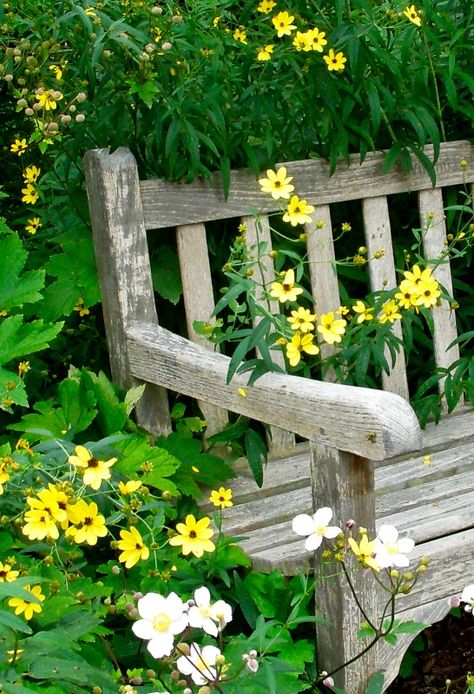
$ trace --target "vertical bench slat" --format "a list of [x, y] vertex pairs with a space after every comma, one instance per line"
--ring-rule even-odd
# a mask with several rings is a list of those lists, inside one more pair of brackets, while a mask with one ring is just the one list
[[[176, 234], [185, 309], [187, 329], [189, 339], [208, 349], [214, 349], [213, 345], [204, 338], [196, 333], [193, 325], [194, 321], [209, 321], [215, 307], [212, 284], [205, 225], [201, 224], [181, 225], [176, 228]], [[228, 422], [227, 411], [205, 402], [199, 402], [199, 406], [207, 422], [206, 434], [210, 436], [223, 430]]]
[[[127, 326], [131, 319], [157, 324], [157, 319], [144, 218], [135, 158], [129, 150], [120, 147], [111, 155], [106, 149], [89, 151], [85, 156], [85, 171], [95, 252], [100, 277], [104, 320], [107, 327], [107, 340], [113, 381], [125, 389], [137, 384], [130, 374], [128, 351], [125, 336]], [[148, 383], [145, 392], [135, 408], [138, 423], [155, 434], [168, 434], [171, 428], [166, 390]]]
[[[420, 221], [422, 229], [427, 231], [423, 233], [423, 247], [425, 256], [427, 260], [438, 258], [445, 251], [446, 229], [442, 189], [429, 189], [418, 192]], [[442, 300], [440, 305], [436, 305], [431, 309], [434, 323], [434, 348], [436, 365], [440, 367], [447, 367], [454, 361], [459, 358], [459, 349], [457, 345], [448, 350], [449, 344], [458, 337], [457, 332], [455, 312], [446, 301]], [[453, 290], [450, 263], [446, 262], [437, 266], [433, 272], [433, 274], [449, 295], [453, 296]], [[444, 383], [440, 381], [439, 386], [441, 391]]]
[[[258, 222], [254, 216], [244, 216], [241, 221], [247, 228], [245, 235], [247, 247], [250, 253], [256, 257], [258, 244], [265, 244], [264, 254], [260, 259], [259, 267], [255, 267], [255, 278], [257, 282], [255, 298], [259, 302], [265, 291], [275, 279], [274, 263], [270, 255], [272, 244], [268, 215], [258, 217]], [[270, 426], [271, 436], [269, 447], [273, 454], [294, 446], [295, 439], [292, 433], [281, 428]], [[272, 351], [272, 360], [285, 369], [285, 361], [282, 351]], [[271, 300], [270, 305], [270, 311], [275, 314], [280, 313], [280, 308], [278, 300]], [[257, 317], [254, 326], [258, 325], [259, 319]]]
[[[311, 289], [315, 304], [315, 311], [319, 315], [332, 311], [337, 311], [340, 306], [340, 299], [337, 274], [335, 262], [335, 254], [332, 230], [332, 225], [329, 205], [322, 205], [317, 207], [311, 224], [306, 225], [307, 237], [307, 246], [310, 274]], [[320, 342], [321, 356], [325, 358], [335, 352], [336, 346]], [[328, 373], [324, 380], [334, 380], [334, 373]]]
[[[369, 255], [372, 259], [369, 264], [369, 272], [371, 289], [375, 292], [393, 288], [397, 285], [388, 206], [386, 195], [373, 198], [366, 198], [362, 200], [362, 208], [366, 243]], [[406, 370], [406, 363], [403, 348], [401, 348], [396, 357], [395, 363], [392, 367], [390, 350], [386, 349], [385, 355], [391, 368], [389, 374], [382, 372], [382, 381], [383, 389], [396, 393], [409, 400], [409, 394]], [[402, 330], [400, 321], [396, 321], [392, 326], [392, 330], [398, 338], [402, 339]], [[374, 253], [383, 249], [384, 253], [380, 259], [373, 259]]]

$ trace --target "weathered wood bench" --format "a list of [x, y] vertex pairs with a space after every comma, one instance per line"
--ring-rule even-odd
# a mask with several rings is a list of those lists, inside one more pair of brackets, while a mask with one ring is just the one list
[[[265, 471], [264, 486], [259, 490], [245, 466], [232, 483], [235, 506], [226, 512], [225, 532], [248, 538], [242, 543], [257, 569], [268, 571], [278, 567], [288, 574], [309, 566], [312, 559], [304, 550], [302, 538], [291, 532], [291, 521], [295, 514], [330, 505], [338, 521], [353, 518], [373, 532], [377, 523], [389, 522], [416, 541], [415, 557], [431, 556], [430, 570], [400, 603], [400, 616], [430, 623], [442, 618], [449, 610], [448, 598], [472, 579], [474, 564], [474, 413], [466, 407], [421, 431], [409, 401], [404, 355], [400, 354], [391, 373], [383, 377], [382, 390], [371, 390], [273, 373], [262, 376], [243, 398], [237, 388], [246, 384], [242, 375], [225, 384], [229, 358], [219, 354], [193, 330], [194, 320], [209, 320], [214, 304], [205, 222], [234, 217], [246, 223], [248, 244], [256, 241], [256, 226], [249, 210], [269, 212], [280, 207], [260, 192], [254, 176], [246, 170], [232, 173], [228, 199], [224, 197], [219, 177], [186, 185], [154, 180], [139, 181], [135, 160], [129, 151], [121, 148], [110, 155], [105, 149], [87, 152], [86, 175], [112, 373], [116, 382], [126, 387], [137, 381], [149, 384], [136, 412], [141, 425], [158, 434], [171, 428], [165, 388], [197, 398], [213, 433], [227, 424], [227, 410], [273, 425], [272, 459]], [[286, 164], [298, 184], [298, 194], [318, 207], [313, 219], [325, 222], [322, 229], [307, 228], [312, 288], [318, 314], [339, 308], [338, 282], [332, 264], [334, 257], [330, 204], [360, 199], [369, 256], [382, 247], [387, 251], [382, 259], [369, 265], [372, 291], [396, 285], [388, 203], [392, 193], [417, 192], [421, 227], [432, 216], [431, 228], [424, 240], [425, 257], [436, 258], [444, 246], [446, 234], [442, 187], [474, 182], [474, 146], [465, 141], [444, 144], [437, 165], [436, 189], [417, 161], [410, 173], [382, 173], [383, 153], [369, 154], [361, 166], [355, 156], [349, 168], [343, 163], [331, 177], [326, 162], [315, 160]], [[157, 234], [170, 233], [170, 226], [176, 229], [189, 340], [170, 332], [158, 325], [147, 244], [147, 229]], [[317, 626], [319, 663], [328, 671], [361, 649], [354, 636], [362, 619], [342, 580], [333, 579], [317, 588], [317, 612], [327, 617], [331, 626]], [[371, 672], [384, 669], [386, 687], [394, 677], [411, 636], [394, 647], [385, 645], [338, 675], [337, 684], [352, 693], [364, 692]], [[457, 335], [455, 314], [444, 301], [433, 309], [435, 358], [439, 366], [449, 366], [458, 356], [458, 347], [447, 348]], [[361, 572], [356, 580], [368, 609], [377, 610], [377, 592], [368, 590]], [[438, 266], [434, 275], [452, 293], [450, 265]], [[271, 239], [268, 224], [260, 231], [270, 251]], [[266, 264], [266, 283], [273, 280], [273, 268]], [[293, 433], [308, 441], [295, 447]], [[424, 455], [430, 453], [431, 465], [424, 465]]]

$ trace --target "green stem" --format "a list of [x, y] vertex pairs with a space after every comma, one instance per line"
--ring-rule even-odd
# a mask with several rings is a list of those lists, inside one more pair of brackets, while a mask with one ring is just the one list
[[353, 596], [357, 606], [359, 609], [365, 620], [372, 629], [376, 632], [378, 631], [374, 624], [371, 622], [359, 600], [351, 579], [344, 562], [341, 562], [344, 574], [349, 586], [351, 592]]
[[432, 60], [427, 39], [425, 33], [422, 28], [421, 32], [423, 43], [425, 50], [429, 66], [433, 81], [437, 109], [441, 132], [442, 137], [443, 141], [446, 141], [446, 135], [442, 112], [441, 102], [437, 80], [436, 72]]

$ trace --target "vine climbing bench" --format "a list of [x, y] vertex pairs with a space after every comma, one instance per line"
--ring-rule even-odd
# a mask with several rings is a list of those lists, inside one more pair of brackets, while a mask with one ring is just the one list
[[[248, 171], [232, 172], [227, 199], [219, 177], [186, 185], [157, 180], [140, 181], [132, 152], [121, 148], [111, 154], [106, 150], [93, 150], [86, 154], [86, 177], [112, 374], [116, 382], [125, 387], [141, 382], [148, 384], [136, 412], [141, 425], [157, 434], [170, 431], [167, 389], [198, 399], [211, 433], [226, 427], [227, 410], [272, 425], [272, 449], [262, 488], [258, 488], [246, 466], [238, 467], [232, 484], [235, 506], [225, 511], [224, 532], [246, 538], [242, 543], [256, 569], [269, 571], [277, 567], [289, 575], [308, 567], [314, 558], [305, 552], [303, 539], [292, 532], [291, 519], [297, 514], [330, 505], [339, 524], [350, 517], [373, 533], [381, 523], [391, 523], [416, 542], [414, 561], [424, 555], [431, 557], [429, 570], [409, 594], [400, 598], [398, 618], [430, 623], [440, 619], [449, 611], [448, 598], [474, 579], [474, 412], [465, 405], [421, 431], [410, 404], [404, 354], [399, 353], [390, 374], [383, 374], [380, 391], [268, 372], [248, 388], [244, 374], [226, 383], [229, 358], [220, 354], [194, 330], [194, 321], [208, 321], [215, 307], [205, 223], [232, 218], [246, 224], [248, 246], [264, 241], [271, 250], [270, 228], [264, 216], [257, 225], [249, 211], [268, 213], [281, 208], [259, 191], [255, 176]], [[361, 165], [357, 156], [341, 164], [332, 176], [324, 160], [295, 161], [285, 165], [298, 182], [298, 195], [317, 207], [315, 218], [324, 224], [307, 224], [307, 248], [315, 310], [320, 314], [337, 309], [340, 303], [331, 226], [331, 204], [360, 200], [368, 256], [383, 247], [386, 254], [368, 267], [372, 292], [397, 285], [388, 207], [394, 194], [411, 192], [417, 198], [421, 228], [431, 221], [423, 242], [426, 258], [440, 257], [446, 237], [442, 188], [474, 182], [474, 146], [468, 142], [444, 143], [436, 163], [436, 187], [417, 160], [408, 174], [398, 169], [383, 173], [383, 152], [369, 154]], [[317, 626], [317, 652], [320, 665], [328, 671], [350, 658], [362, 647], [355, 637], [362, 618], [343, 581], [336, 577], [317, 585], [315, 610], [328, 621]], [[187, 338], [170, 332], [158, 323], [146, 233], [176, 234], [185, 309], [181, 323], [187, 326]], [[336, 684], [351, 694], [365, 693], [370, 674], [383, 669], [386, 687], [395, 676], [411, 636], [406, 635], [394, 646], [384, 644], [336, 675]], [[445, 299], [433, 308], [433, 349], [437, 366], [447, 367], [459, 356], [458, 345], [449, 347], [457, 335], [455, 313]], [[380, 597], [362, 571], [353, 577], [368, 613], [377, 614]], [[453, 292], [450, 264], [439, 264], [433, 274], [451, 296]], [[266, 285], [275, 278], [268, 255], [263, 268]], [[322, 571], [316, 555], [314, 571]]]

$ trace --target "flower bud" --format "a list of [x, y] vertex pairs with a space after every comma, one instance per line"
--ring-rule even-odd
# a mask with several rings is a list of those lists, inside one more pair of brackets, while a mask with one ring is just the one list
[[153, 6], [150, 11], [152, 15], [158, 16], [156, 15], [161, 15], [163, 12], [162, 8], [158, 6]]
[[171, 49], [172, 48], [172, 44], [168, 41], [161, 43], [161, 47], [163, 51], [167, 51]]

